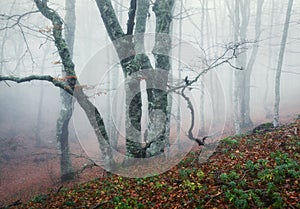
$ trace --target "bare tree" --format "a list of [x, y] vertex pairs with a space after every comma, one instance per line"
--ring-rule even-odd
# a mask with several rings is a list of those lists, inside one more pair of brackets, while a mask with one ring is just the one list
[[269, 37], [268, 50], [268, 69], [266, 73], [265, 83], [266, 83], [265, 91], [264, 96], [264, 107], [267, 120], [268, 119], [272, 117], [272, 112], [270, 108], [267, 103], [268, 96], [269, 92], [269, 77], [270, 71], [273, 67], [273, 59], [272, 61], [273, 56], [272, 43], [273, 43], [271, 38], [273, 35], [273, 30], [274, 16], [274, 12], [276, 3], [275, 0], [272, 0], [271, 8], [270, 21]]
[[[41, 142], [42, 142], [40, 131], [41, 131], [41, 125], [43, 109], [44, 93], [44, 86], [42, 85], [40, 90], [39, 101], [37, 116], [37, 120], [35, 130], [36, 146], [39, 147], [41, 146]], [[43, 75], [44, 74], [46, 58], [50, 50], [50, 46], [48, 44], [47, 48], [44, 53], [41, 66], [41, 75]]]
[[[126, 32], [122, 28], [118, 20], [114, 9], [110, 0], [95, 0], [108, 34], [113, 43], [119, 59], [125, 79], [126, 101], [126, 155], [129, 157], [140, 158], [156, 156], [164, 154], [166, 143], [166, 125], [169, 120], [168, 109], [168, 94], [181, 89], [181, 94], [189, 102], [184, 93], [185, 89], [198, 81], [206, 72], [223, 64], [230, 64], [230, 61], [237, 57], [237, 52], [241, 44], [237, 43], [228, 46], [223, 54], [212, 62], [207, 64], [207, 67], [192, 80], [183, 82], [179, 86], [171, 87], [167, 85], [169, 73], [171, 68], [170, 53], [172, 40], [170, 36], [173, 13], [174, 0], [156, 0], [152, 6], [149, 0], [138, 1], [132, 0], [130, 2]], [[58, 78], [47, 75], [33, 75], [21, 78], [13, 76], [0, 76], [0, 81], [8, 80], [20, 83], [35, 80], [47, 81], [60, 88], [75, 98], [84, 111], [97, 137], [102, 156], [100, 163], [109, 171], [113, 170], [116, 165], [112, 153], [110, 142], [102, 116], [98, 110], [92, 103], [84, 91], [84, 86], [80, 84], [77, 78], [71, 52], [67, 42], [63, 37], [63, 23], [62, 19], [57, 12], [48, 6], [47, 1], [34, 0], [39, 12], [52, 23], [52, 36], [63, 66], [64, 77]], [[154, 67], [144, 49], [144, 37], [146, 30], [146, 21], [148, 17], [150, 5], [156, 17], [155, 43], [152, 51], [155, 63]], [[145, 79], [147, 87], [147, 91], [149, 124], [145, 133], [145, 142], [141, 143], [141, 127], [142, 105], [140, 89], [140, 83], [141, 79]], [[203, 145], [203, 141], [197, 139], [193, 136], [192, 131], [194, 122], [192, 121], [188, 136], [192, 140], [197, 141], [199, 145]], [[188, 102], [188, 105], [192, 111], [192, 105]], [[69, 103], [69, 107], [73, 105]]]
[[274, 111], [273, 127], [278, 127], [279, 125], [279, 114], [280, 94], [280, 80], [283, 62], [286, 45], [289, 27], [290, 20], [292, 8], [293, 6], [293, 0], [289, 0], [287, 9], [286, 13], [286, 17], [283, 32], [282, 37], [280, 50], [277, 67], [276, 69], [275, 86], [275, 92]]
[[[258, 45], [261, 33], [261, 19], [264, 0], [256, 1], [256, 10], [255, 33], [255, 43], [252, 50], [249, 60], [248, 61], [247, 54], [247, 50], [241, 51], [239, 56], [238, 56], [236, 61], [236, 65], [242, 68], [242, 71], [235, 71], [234, 74], [233, 99], [233, 104], [234, 122], [235, 132], [240, 134], [241, 128], [252, 127], [252, 121], [250, 117], [250, 94], [251, 76], [254, 64], [258, 53], [259, 45]], [[231, 14], [231, 20], [233, 24], [234, 32], [234, 42], [239, 42], [247, 40], [247, 33], [251, 12], [251, 4], [250, 0], [243, 0], [241, 1], [235, 0], [235, 2], [231, 4], [227, 3], [228, 8]]]
[[[74, 104], [72, 96], [63, 90], [61, 90], [62, 105], [59, 118], [58, 117], [56, 131], [57, 142], [60, 154], [61, 174], [61, 180], [64, 181], [69, 180], [74, 178], [74, 171], [72, 165], [71, 158], [69, 152], [69, 122], [72, 116], [73, 108]], [[64, 31], [65, 40], [70, 53], [70, 60], [73, 56], [73, 50], [75, 35], [76, 16], [75, 13], [75, 0], [65, 0], [65, 8], [66, 12], [65, 17], [65, 21], [66, 27]], [[62, 75], [63, 77], [67, 76], [66, 70], [62, 69]]]
[[256, 2], [256, 10], [255, 31], [255, 42], [256, 42], [253, 46], [251, 54], [247, 64], [246, 65], [245, 73], [244, 77], [244, 82], [243, 103], [241, 106], [242, 121], [242, 125], [245, 127], [251, 127], [253, 123], [252, 122], [250, 116], [250, 96], [251, 88], [250, 90], [251, 81], [251, 77], [253, 69], [257, 56], [259, 48], [259, 44], [261, 33], [261, 22], [263, 7], [264, 0], [259, 0], [257, 1]]

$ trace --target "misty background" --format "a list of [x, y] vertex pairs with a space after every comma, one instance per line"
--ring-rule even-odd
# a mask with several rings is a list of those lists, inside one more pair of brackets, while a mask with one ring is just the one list
[[[172, 84], [180, 84], [187, 75], [191, 80], [209, 63], [221, 56], [228, 46], [236, 42], [235, 35], [237, 26], [234, 22], [234, 0], [178, 0], [175, 4], [172, 34], [177, 41], [172, 51]], [[91, 0], [76, 0], [76, 22], [75, 41], [73, 59], [75, 66], [76, 72], [82, 85], [94, 86], [99, 79], [98, 87], [91, 89], [91, 95], [96, 92], [100, 93], [94, 99], [105, 120], [109, 134], [113, 137], [124, 137], [123, 133], [124, 125], [121, 119], [125, 117], [121, 101], [124, 96], [123, 87], [123, 74], [118, 63], [97, 63], [97, 53], [113, 50], [95, 2]], [[263, 1], [258, 41], [256, 37], [257, 1], [251, 0], [246, 8], [249, 13], [249, 19], [245, 35], [245, 45], [242, 52], [248, 62], [256, 44], [258, 49], [250, 79], [250, 116], [254, 126], [263, 122], [272, 122], [273, 118], [275, 83], [275, 77], [285, 20], [288, 1], [272, 0]], [[56, 145], [56, 121], [59, 116], [61, 104], [60, 90], [51, 84], [46, 82], [35, 81], [19, 84], [1, 81], [0, 86], [0, 140], [5, 141], [18, 137], [32, 141], [32, 147], [39, 136], [44, 144]], [[56, 77], [62, 77], [61, 72], [62, 65], [56, 49], [50, 36], [52, 24], [37, 12], [25, 16], [15, 25], [18, 15], [8, 20], [5, 16], [0, 16], [0, 45], [1, 55], [0, 71], [1, 75], [13, 75], [22, 77], [30, 75], [50, 75]], [[209, 134], [225, 130], [234, 133], [234, 107], [233, 103], [234, 73], [239, 71], [226, 63], [214, 69], [203, 77], [189, 93], [193, 100], [193, 104], [196, 111], [196, 123], [195, 134]], [[295, 0], [292, 9], [281, 77], [280, 121], [284, 123], [296, 118], [300, 112], [300, 58], [300, 2]], [[172, 137], [176, 138], [178, 123], [181, 129], [180, 136], [184, 136], [189, 127], [190, 117], [185, 100], [172, 93], [173, 103], [171, 127]], [[86, 144], [90, 138], [94, 137], [90, 126], [80, 113], [80, 108], [75, 105], [75, 126], [72, 120], [70, 126], [70, 140], [75, 142], [79, 139], [85, 149], [92, 149], [88, 152], [96, 151], [92, 144]], [[0, 2], [0, 14], [17, 15], [36, 10], [34, 2], [26, 0], [9, 0]], [[114, 0], [113, 4], [119, 18], [120, 24], [126, 28], [129, 0]], [[49, 6], [53, 7], [63, 18], [65, 13], [64, 1], [49, 1]], [[147, 19], [147, 32], [151, 33], [155, 32], [155, 17], [152, 12]], [[100, 61], [111, 60], [112, 54], [104, 54]], [[192, 55], [194, 59], [185, 64], [191, 46]], [[114, 135], [113, 126], [116, 126], [120, 135]], [[240, 67], [238, 62], [232, 61], [233, 66]], [[3, 145], [0, 152], [4, 153], [5, 149]], [[239, 15], [242, 21], [244, 12]], [[143, 122], [147, 120], [144, 115]]]
[[[251, 116], [255, 122], [261, 122], [263, 115], [272, 114], [274, 99], [275, 71], [277, 64], [283, 27], [285, 19], [285, 13], [287, 5], [287, 1], [265, 0], [263, 5], [261, 21], [260, 40], [255, 40], [256, 1], [250, 1], [250, 15], [247, 29], [246, 40], [250, 42], [258, 41], [258, 52], [251, 77], [251, 98], [250, 102], [251, 110]], [[234, 0], [220, 1], [216, 0], [210, 1], [193, 0], [193, 1], [176, 2], [173, 24], [173, 35], [191, 44], [200, 51], [205, 50], [206, 57], [201, 54], [193, 56], [199, 58], [199, 69], [201, 69], [201, 59], [212, 60], [223, 52], [225, 45], [234, 42], [234, 29], [232, 21], [233, 11], [230, 7]], [[47, 74], [59, 77], [61, 73], [61, 65], [53, 42], [39, 31], [46, 30], [51, 27], [51, 23], [37, 13], [23, 18], [21, 22], [22, 32], [17, 26], [1, 31], [2, 48], [1, 75], [15, 75], [24, 76], [34, 74]], [[40, 93], [43, 89], [45, 95], [43, 99], [41, 123], [41, 129], [48, 133], [46, 141], [55, 141], [55, 122], [59, 112], [60, 102], [59, 89], [46, 82], [34, 82], [18, 84], [8, 82], [9, 86], [1, 81], [1, 104], [1, 137], [9, 136], [11, 131], [30, 135], [35, 130], [40, 99]], [[76, 1], [76, 27], [74, 53], [74, 59], [76, 70], [79, 76], [85, 66], [96, 53], [110, 43], [94, 1]], [[293, 6], [288, 37], [281, 78], [281, 95], [280, 112], [285, 115], [295, 113], [299, 110], [299, 58], [299, 29], [300, 25], [299, 8], [299, 2], [295, 1]], [[226, 64], [214, 70], [220, 79], [226, 102], [226, 118], [230, 120], [232, 109], [231, 101], [232, 75], [234, 70]], [[1, 14], [21, 14], [35, 9], [32, 1], [18, 1], [15, 5], [13, 1], [6, 1], [1, 3]], [[114, 5], [119, 17], [122, 26], [126, 26], [129, 1], [114, 1]], [[51, 1], [50, 5], [58, 11], [60, 15], [64, 17], [64, 1]], [[148, 31], [153, 32], [155, 25], [155, 15], [148, 17]], [[173, 75], [178, 77], [178, 64], [174, 60], [173, 65]], [[13, 19], [7, 22], [1, 21], [2, 27], [13, 25]], [[248, 60], [254, 44], [248, 44], [247, 50]], [[110, 81], [102, 81], [110, 86], [103, 87], [103, 89], [113, 88]], [[99, 74], [104, 75], [109, 69], [99, 69]], [[187, 72], [182, 72], [182, 80], [188, 73], [192, 78], [193, 73]], [[193, 98], [199, 97], [196, 90]], [[25, 129], [23, 125], [24, 121], [28, 121]], [[181, 57], [187, 52], [182, 52]], [[122, 72], [118, 77], [122, 78]], [[210, 79], [206, 75], [204, 79]], [[104, 97], [102, 101], [107, 102]]]

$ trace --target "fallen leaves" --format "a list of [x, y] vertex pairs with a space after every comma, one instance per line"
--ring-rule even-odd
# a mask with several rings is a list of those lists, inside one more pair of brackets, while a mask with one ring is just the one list
[[197, 160], [192, 160], [198, 157], [200, 151], [188, 154], [183, 161], [165, 173], [158, 176], [137, 179], [121, 177], [116, 175], [109, 175], [103, 179], [95, 179], [84, 184], [80, 184], [70, 188], [65, 188], [51, 192], [45, 196], [31, 199], [27, 204], [19, 205], [15, 208], [137, 208], [194, 208], [198, 207], [209, 208], [243, 208], [282, 207], [299, 208], [300, 194], [299, 178], [300, 174], [300, 137], [299, 133], [300, 121], [294, 123], [282, 128], [263, 133], [257, 133], [227, 138], [219, 145], [215, 154], [210, 157], [209, 161], [199, 164]]

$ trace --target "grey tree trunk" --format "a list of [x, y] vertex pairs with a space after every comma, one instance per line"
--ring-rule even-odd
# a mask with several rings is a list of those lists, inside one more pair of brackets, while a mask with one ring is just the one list
[[[147, 80], [148, 112], [150, 122], [145, 136], [146, 142], [146, 147], [142, 147], [141, 140], [141, 129], [142, 103], [140, 89], [140, 81], [139, 76], [140, 72], [146, 69], [153, 69], [149, 59], [143, 52], [144, 35], [149, 5], [149, 1], [130, 1], [129, 17], [127, 25], [127, 33], [125, 34], [121, 28], [111, 4], [110, 0], [96, 0], [98, 8], [100, 12], [108, 33], [112, 41], [119, 39], [125, 39], [121, 41], [114, 42], [114, 46], [120, 59], [125, 79], [126, 101], [126, 154], [130, 157], [148, 157], [157, 155], [164, 152], [165, 142], [165, 136], [167, 116], [167, 95], [160, 87], [161, 84], [166, 89], [167, 76], [161, 75], [160, 72], [151, 76], [151, 79]], [[165, 1], [157, 0], [153, 6], [153, 10], [156, 15], [156, 33], [162, 33], [169, 34], [172, 17], [171, 11], [173, 7], [174, 1]], [[170, 68], [170, 63], [168, 54], [170, 50], [170, 40], [161, 39], [161, 35], [156, 35], [155, 46], [153, 50], [156, 62], [156, 69], [166, 69], [166, 73]], [[134, 41], [129, 35], [133, 34], [134, 25], [136, 28], [135, 33], [140, 35], [135, 36]], [[158, 85], [156, 78], [163, 79]], [[136, 24], [134, 24], [135, 13], [137, 11]], [[164, 54], [154, 53], [156, 51]], [[167, 45], [163, 42], [168, 41]], [[144, 153], [147, 148], [147, 154]]]
[[[37, 117], [37, 121], [36, 125], [35, 130], [36, 146], [39, 147], [41, 146], [41, 139], [40, 134], [41, 126], [42, 110], [43, 112], [42, 106], [43, 108], [44, 92], [44, 87], [42, 84], [40, 91], [39, 103]], [[49, 52], [50, 47], [48, 45], [47, 48], [44, 54], [41, 66], [41, 72], [42, 76], [44, 74], [45, 62], [47, 56]]]
[[[271, 38], [269, 39], [268, 54], [268, 68], [266, 73], [265, 82], [266, 85], [264, 95], [264, 100], [263, 100], [266, 119], [270, 119], [272, 116], [272, 111], [269, 106], [267, 102], [268, 101], [269, 89], [269, 77], [270, 71], [273, 67], [273, 60], [272, 43], [273, 43]], [[272, 37], [273, 35], [273, 31], [274, 15], [275, 5], [275, 0], [272, 0], [271, 10], [270, 21], [270, 26], [269, 37]]]
[[[233, 93], [232, 92], [233, 98], [233, 100], [232, 98], [233, 104], [233, 109], [234, 123], [235, 133], [238, 134], [240, 133], [240, 115], [239, 117], [240, 109], [239, 100], [240, 90], [240, 86], [238, 75], [239, 72], [233, 72], [233, 89], [232, 87]], [[240, 22], [239, 9], [240, 11], [239, 0], [235, 0], [235, 1], [234, 15], [232, 19], [233, 21], [234, 32], [233, 30], [234, 36], [234, 42], [236, 42], [236, 44], [239, 40], [238, 33], [239, 35]], [[236, 58], [236, 62], [237, 66], [241, 66], [240, 60]]]
[[[246, 51], [241, 54], [240, 55], [238, 59], [240, 59], [240, 65], [243, 69], [243, 71], [237, 71], [238, 77], [239, 77], [238, 82], [240, 83], [239, 85], [241, 89], [239, 93], [240, 107], [240, 124], [242, 128], [248, 127], [252, 125], [252, 122], [250, 118], [250, 111], [249, 107], [250, 95], [250, 74], [247, 68], [247, 55]], [[241, 24], [240, 27], [240, 42], [246, 41], [247, 37], [247, 31], [249, 22], [250, 14], [250, 0], [243, 0], [239, 2], [240, 4], [240, 14], [242, 18]]]
[[[73, 106], [74, 104], [72, 96], [65, 91], [61, 90], [62, 105], [59, 118], [58, 117], [56, 130], [57, 144], [60, 154], [61, 181], [65, 181], [70, 180], [74, 178], [74, 172], [69, 151], [69, 122], [72, 116], [73, 110]], [[72, 60], [74, 41], [76, 17], [75, 12], [75, 0], [65, 0], [65, 7], [66, 10], [65, 21], [66, 26], [65, 31], [65, 38]], [[63, 77], [67, 76], [67, 75], [64, 69], [62, 69], [62, 73]]]
[[101, 115], [97, 109], [89, 100], [87, 96], [83, 92], [82, 88], [75, 89], [75, 85], [81, 86], [77, 79], [74, 63], [71, 58], [71, 54], [65, 40], [62, 35], [62, 28], [63, 24], [62, 19], [54, 10], [48, 7], [47, 2], [39, 0], [34, 0], [37, 7], [41, 13], [44, 17], [51, 21], [53, 28], [52, 34], [53, 36], [55, 45], [57, 49], [63, 65], [64, 66], [64, 70], [67, 76], [66, 78], [67, 82], [66, 84], [61, 83], [54, 80], [48, 76], [38, 80], [47, 80], [51, 82], [55, 85], [60, 87], [75, 97], [78, 102], [84, 111], [97, 137], [100, 149], [102, 154], [100, 163], [109, 171], [113, 170], [115, 167], [115, 162], [113, 158], [108, 136], [105, 127], [103, 119]]
[[[259, 47], [258, 43], [255, 43], [247, 65], [245, 70], [245, 77], [244, 82], [245, 80], [244, 87], [244, 93], [243, 108], [241, 114], [245, 115], [244, 116], [244, 121], [243, 119], [242, 123], [244, 127], [251, 127], [253, 124], [250, 117], [250, 91], [251, 93], [250, 86], [251, 76], [253, 68], [257, 55]], [[256, 5], [257, 3], [256, 13], [255, 34], [255, 40], [258, 42], [260, 38], [261, 32], [261, 22], [262, 12], [264, 0], [257, 0]]]
[[[126, 78], [125, 91], [126, 89], [126, 118], [125, 122], [126, 126], [126, 155], [129, 157], [133, 157], [137, 158], [144, 157], [144, 155], [141, 138], [142, 140], [141, 118], [142, 120], [142, 97], [140, 85], [141, 85], [140, 80], [136, 74], [132, 76], [134, 77], [129, 76], [126, 67], [122, 67]], [[146, 22], [149, 10], [149, 0], [141, 0], [136, 2], [136, 16], [135, 35], [136, 33], [135, 40], [134, 49], [136, 53], [134, 59], [132, 59], [132, 65], [136, 68], [131, 70], [136, 73], [139, 70], [146, 70], [152, 67], [148, 58], [144, 53], [145, 52], [144, 45], [144, 34], [146, 30]]]
[[[249, 104], [250, 100], [250, 78], [251, 72], [247, 68], [247, 54], [245, 51], [240, 54], [240, 49], [237, 53], [239, 54], [236, 60], [236, 65], [244, 70], [234, 72], [234, 87], [233, 91], [234, 115], [234, 121], [235, 131], [238, 135], [240, 133], [241, 129], [252, 125], [252, 122], [250, 118], [250, 108]], [[234, 26], [234, 42], [238, 43], [239, 42], [245, 42], [247, 37], [246, 35], [249, 22], [250, 14], [250, 0], [235, 0], [234, 18], [232, 18]]]
[[280, 50], [277, 68], [276, 70], [275, 85], [275, 92], [274, 111], [273, 127], [278, 127], [279, 125], [279, 115], [280, 95], [280, 80], [283, 62], [286, 45], [289, 27], [289, 25], [291, 14], [293, 4], [293, 0], [289, 0], [287, 9], [286, 13], [286, 17], [283, 32], [282, 37]]
[[[182, 96], [178, 95], [177, 96], [177, 102], [176, 121], [176, 140], [178, 144], [178, 149], [181, 150], [181, 144], [180, 140], [181, 136], [180, 137], [181, 131], [181, 106], [180, 108], [181, 103], [180, 98]], [[180, 80], [182, 78], [181, 71], [182, 66], [181, 62], [182, 50], [182, 45], [180, 41], [178, 48], [178, 73], [177, 75]], [[183, 23], [182, 25], [183, 13], [183, 0], [180, 0], [180, 10], [179, 29], [179, 40], [183, 40], [182, 39], [183, 32], [182, 29]]]
[[170, 36], [172, 17], [173, 8], [174, 4], [174, 0], [156, 0], [154, 5], [153, 10], [156, 16], [156, 24], [155, 45], [153, 50], [153, 54], [155, 59], [155, 67], [156, 72], [151, 74], [151, 79], [147, 81], [148, 104], [148, 108], [149, 122], [147, 132], [146, 142], [149, 146], [146, 151], [146, 157], [150, 157], [159, 155], [164, 153], [164, 149], [166, 140], [166, 125], [169, 120], [167, 111], [168, 101], [168, 96], [166, 93], [166, 89], [171, 62], [169, 56], [171, 48], [171, 40]]
[[[202, 136], [206, 135], [205, 130], [205, 126], [204, 111], [204, 81], [205, 77], [203, 76], [200, 80], [200, 105], [199, 110], [200, 108], [200, 127], [199, 134]], [[203, 0], [201, 2], [202, 6], [201, 11], [202, 9], [201, 20], [201, 36], [200, 43], [202, 48], [204, 48], [204, 26], [205, 18], [208, 23], [208, 14], [206, 10], [206, 17], [205, 14], [205, 6], [207, 9], [207, 1]], [[202, 66], [201, 65], [201, 69], [206, 67]]]

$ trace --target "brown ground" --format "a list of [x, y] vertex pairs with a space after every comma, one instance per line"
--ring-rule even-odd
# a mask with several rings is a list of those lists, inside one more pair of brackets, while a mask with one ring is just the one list
[[[18, 200], [25, 201], [37, 194], [46, 192], [50, 188], [59, 188], [61, 185], [59, 176], [60, 172], [59, 167], [59, 157], [57, 154], [56, 148], [54, 143], [45, 145], [40, 148], [35, 147], [31, 140], [18, 136], [9, 140], [9, 146], [6, 145], [7, 149], [1, 152], [1, 156], [0, 167], [1, 171], [0, 176], [0, 207], [4, 205]], [[72, 142], [71, 145], [71, 153], [75, 154], [72, 160], [74, 167], [78, 173], [76, 176], [75, 180], [62, 184], [64, 185], [75, 184], [73, 183], [83, 182], [95, 177], [99, 177], [103, 176], [103, 170], [99, 167], [95, 167], [83, 169], [83, 164], [90, 164], [91, 162], [87, 160], [85, 154], [78, 143]]]
[[[88, 164], [90, 163], [78, 142], [71, 142], [71, 153], [75, 154], [73, 157], [73, 164], [78, 173], [75, 180], [62, 184], [59, 180], [59, 157], [57, 154], [55, 143], [46, 143], [40, 148], [35, 147], [33, 138], [28, 137], [26, 138], [20, 135], [6, 140], [1, 139], [0, 143], [0, 207], [9, 204], [18, 200], [24, 202], [36, 194], [47, 193], [48, 189], [51, 188], [57, 189], [63, 185], [65, 186], [80, 182], [84, 182], [94, 178], [104, 177], [103, 176], [105, 172], [99, 167], [93, 167], [82, 170], [84, 164]], [[287, 123], [294, 120], [297, 114], [295, 113], [288, 113], [280, 118], [283, 123]], [[266, 120], [258, 117], [256, 121], [262, 122]], [[231, 132], [230, 128], [227, 128], [228, 133]], [[4, 144], [5, 144], [6, 149], [2, 149]]]

